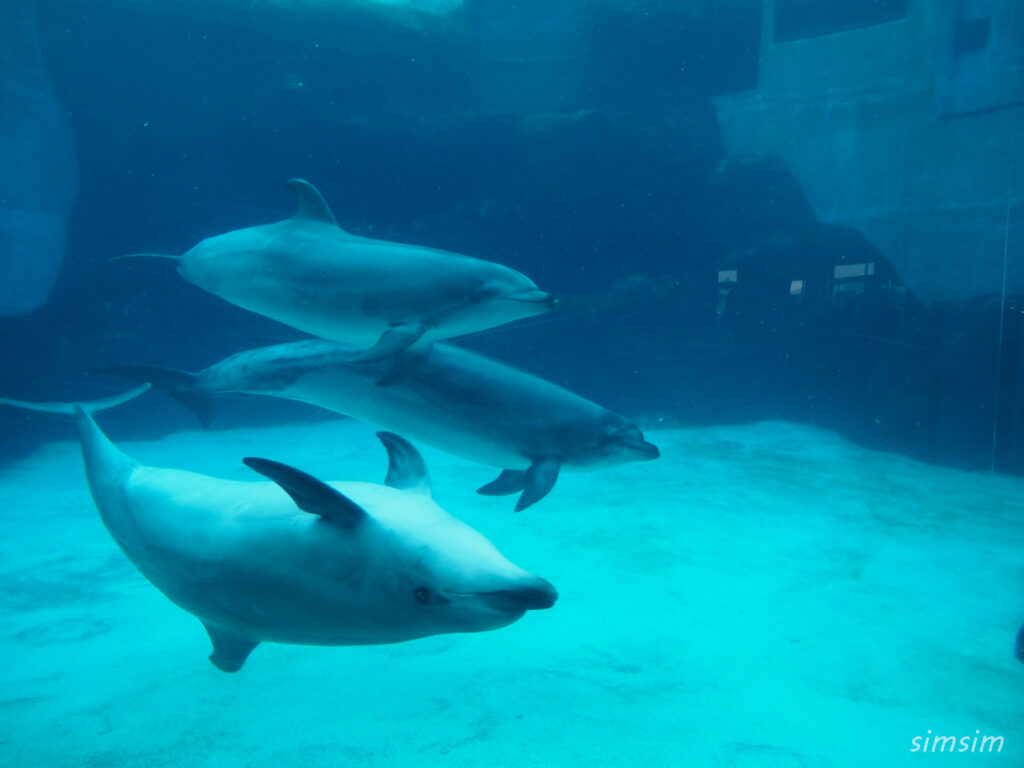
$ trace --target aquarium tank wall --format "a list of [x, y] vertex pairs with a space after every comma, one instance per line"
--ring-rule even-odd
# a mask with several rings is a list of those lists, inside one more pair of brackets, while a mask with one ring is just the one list
[[[0, 478], [7, 668], [0, 754], [8, 765], [336, 765], [496, 765], [901, 766], [932, 752], [982, 753], [1002, 766], [1024, 763], [1024, 440], [1024, 5], [1014, 0], [189, 0], [6, 0], [0, 22], [0, 397], [52, 409], [0, 408]], [[233, 678], [206, 615], [152, 574], [90, 499], [68, 414], [145, 381], [154, 391], [88, 417], [139, 463], [285, 488], [273, 502], [322, 516], [324, 500], [289, 474], [240, 459], [267, 456], [326, 480], [383, 482], [386, 494], [420, 489], [546, 585], [515, 595], [521, 620], [496, 632], [446, 628], [400, 645], [368, 631], [363, 642], [236, 633], [261, 645]], [[208, 258], [211, 278], [187, 260], [201, 240], [238, 236]], [[223, 504], [195, 529], [173, 540], [221, 536]], [[290, 350], [210, 367], [235, 353], [279, 344]], [[417, 583], [420, 608], [455, 598]], [[341, 359], [356, 386], [318, 377]], [[496, 266], [469, 287], [467, 256]], [[297, 233], [258, 228], [285, 220], [307, 227]], [[303, 259], [327, 226], [316, 266]], [[445, 553], [455, 534], [421, 546]], [[254, 605], [282, 585], [249, 590]], [[225, 587], [223, 606], [243, 600]]]

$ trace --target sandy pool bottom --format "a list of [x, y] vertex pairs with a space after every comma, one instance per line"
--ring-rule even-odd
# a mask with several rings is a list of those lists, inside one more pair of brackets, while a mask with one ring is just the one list
[[[51, 444], [0, 472], [0, 764], [14, 766], [488, 766], [679, 766], [807, 768], [957, 764], [1024, 765], [1024, 666], [1012, 658], [1013, 638], [1024, 616], [1024, 480], [938, 468], [857, 447], [826, 431], [788, 423], [651, 432], [662, 459], [602, 473], [563, 475], [551, 496], [523, 513], [513, 514], [511, 498], [480, 498], [473, 491], [496, 472], [426, 448], [437, 501], [488, 536], [514, 562], [551, 580], [561, 592], [558, 604], [497, 632], [437, 637], [401, 645], [357, 649], [260, 645], [240, 674], [224, 675], [207, 662], [208, 640], [198, 621], [174, 606], [134, 571], [103, 528], [88, 493], [76, 443]], [[329, 479], [382, 480], [387, 458], [367, 426], [339, 421], [283, 427], [180, 434], [121, 446], [140, 461], [236, 478], [253, 476], [238, 460], [244, 455], [267, 455]], [[934, 754], [933, 736], [967, 737], [965, 752]], [[1002, 738], [983, 753], [983, 736]]]

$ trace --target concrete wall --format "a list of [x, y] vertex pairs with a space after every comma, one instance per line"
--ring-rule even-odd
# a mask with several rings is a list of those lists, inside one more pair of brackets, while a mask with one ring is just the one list
[[[906, 19], [781, 44], [774, 41], [774, 0], [766, 0], [762, 35], [760, 75], [758, 90], [717, 97], [716, 108], [728, 154], [780, 155], [805, 189], [808, 198], [823, 221], [857, 227], [891, 259], [911, 288], [928, 302], [1000, 292], [1005, 274], [1009, 292], [1024, 292], [1024, 78], [1024, 5], [1010, 0], [995, 5], [989, 48], [954, 58], [952, 47], [957, 17], [965, 8], [952, 0], [911, 0]], [[1003, 80], [988, 108], [983, 101], [970, 114], [950, 116], [951, 93], [971, 88], [971, 72], [986, 71]]]

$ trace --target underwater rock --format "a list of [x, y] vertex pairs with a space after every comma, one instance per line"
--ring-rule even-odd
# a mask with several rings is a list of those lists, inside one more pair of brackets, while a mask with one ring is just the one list
[[793, 342], [826, 336], [857, 333], [890, 338], [898, 337], [906, 326], [907, 314], [918, 311], [921, 305], [902, 281], [888, 258], [855, 229], [814, 222], [797, 227], [779, 230], [753, 245], [722, 259], [718, 265], [721, 323], [743, 343], [771, 341]]
[[799, 184], [780, 158], [745, 155], [724, 158], [709, 177], [706, 192], [701, 204], [707, 213], [709, 224], [709, 238], [718, 250], [725, 252], [748, 247], [780, 230], [798, 229], [815, 224], [818, 220]]
[[1007, 170], [1021, 167], [1024, 146], [1019, 139], [1024, 109], [1024, 16], [1017, 2], [815, 2], [811, 0], [781, 0], [763, 5], [773, 9], [751, 51], [757, 56], [756, 79], [748, 88], [717, 96], [715, 104], [727, 153], [780, 156], [802, 186], [815, 211], [827, 221], [855, 227], [898, 263], [902, 277], [923, 300], [936, 301], [999, 292], [1004, 284], [1010, 293], [1024, 291], [1024, 273], [1016, 260], [1005, 260], [1002, 253], [1020, 253], [1024, 239], [1020, 203], [1024, 196], [1024, 175]]
[[707, 266], [707, 249], [701, 247], [706, 220], [698, 203], [705, 179], [719, 161], [721, 149], [710, 104], [706, 99], [649, 113], [628, 113], [591, 109], [491, 117], [476, 115], [431, 124], [430, 145], [422, 145], [425, 157], [444, 156], [456, 173], [441, 172], [437, 190], [407, 232], [394, 232], [394, 238], [429, 242], [471, 254], [484, 253], [581, 294], [604, 290], [610, 283], [641, 271], [659, 275], [676, 268], [690, 275]]
[[707, 94], [754, 88], [757, 83], [757, 46], [761, 31], [761, 0], [643, 0], [589, 0], [584, 8], [583, 34], [585, 49], [583, 84], [592, 103], [630, 108], [675, 102], [686, 97], [687, 92]]
[[588, 0], [564, 0], [554, 3], [543, 0], [521, 0], [513, 4], [496, 0], [476, 0], [467, 4], [465, 11], [476, 45], [471, 67], [476, 76], [475, 102], [485, 110], [519, 113], [581, 106], [580, 72], [576, 64], [582, 53], [582, 15]]
[[709, 221], [708, 238], [713, 252], [717, 252], [718, 320], [741, 343], [806, 343], [809, 339], [858, 334], [895, 338], [906, 329], [908, 315], [921, 310], [920, 301], [910, 292], [890, 260], [857, 229], [820, 222], [795, 178], [779, 158], [743, 156], [724, 159], [710, 176], [704, 206]]

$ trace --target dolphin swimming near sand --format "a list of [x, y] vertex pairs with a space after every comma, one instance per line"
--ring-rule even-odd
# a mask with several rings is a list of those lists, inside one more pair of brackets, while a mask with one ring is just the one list
[[279, 222], [236, 230], [203, 240], [180, 257], [139, 253], [176, 260], [180, 275], [200, 287], [232, 303], [323, 338], [369, 347], [362, 358], [367, 361], [388, 358], [396, 359], [394, 376], [400, 375], [404, 367], [414, 367], [435, 340], [467, 334], [550, 311], [556, 303], [551, 295], [541, 291], [530, 279], [515, 270], [477, 258], [421, 246], [379, 240], [353, 235], [340, 228], [317, 188], [302, 179], [287, 182], [298, 198], [298, 210], [292, 217]]
[[1017, 634], [1015, 648], [1015, 656], [1019, 661], [1024, 662], [1024, 625], [1022, 625]]
[[335, 342], [308, 340], [260, 348], [235, 354], [195, 374], [148, 366], [114, 366], [100, 370], [164, 387], [208, 424], [213, 408], [204, 395], [228, 392], [268, 395], [303, 401], [370, 422], [461, 457], [504, 469], [498, 479], [479, 490], [492, 496], [522, 492], [515, 509], [522, 510], [544, 497], [556, 483], [560, 468], [584, 470], [659, 457], [659, 452], [628, 419], [539, 377], [480, 355], [450, 345], [438, 344], [423, 364], [388, 387], [375, 386], [387, 363], [360, 363], [363, 349]]
[[119, 397], [80, 405], [0, 400], [3, 404], [71, 415], [76, 421], [91, 492], [108, 532], [141, 573], [173, 602], [201, 620], [213, 643], [212, 663], [225, 672], [238, 671], [259, 642], [333, 646], [395, 643], [442, 633], [476, 632], [501, 628], [518, 620], [528, 610], [552, 607], [558, 595], [550, 583], [511, 563], [480, 533], [447, 513], [431, 499], [429, 476], [418, 450], [395, 434], [378, 433], [390, 458], [385, 486], [363, 482], [323, 482], [293, 467], [258, 457], [243, 461], [272, 482], [244, 482], [138, 464], [115, 447], [97, 427], [90, 413], [122, 403], [148, 389], [146, 385]]

